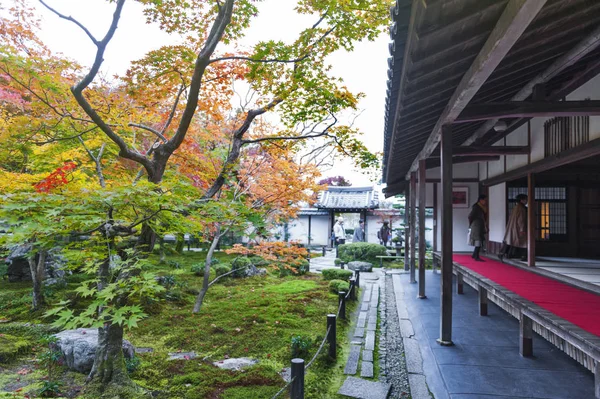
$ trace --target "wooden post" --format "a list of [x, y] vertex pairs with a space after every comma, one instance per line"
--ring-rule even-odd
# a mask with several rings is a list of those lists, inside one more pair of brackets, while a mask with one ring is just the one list
[[520, 355], [524, 357], [529, 357], [533, 356], [533, 324], [531, 319], [525, 315], [521, 313], [520, 318], [520, 330], [519, 351]]
[[355, 284], [356, 288], [360, 288], [360, 270], [355, 270]]
[[327, 317], [327, 328], [329, 331], [328, 338], [327, 338], [329, 345], [329, 351], [328, 353], [330, 358], [335, 359], [336, 357], [336, 314], [328, 314]]
[[426, 193], [426, 161], [422, 159], [419, 163], [419, 209], [418, 213], [419, 227], [419, 268], [418, 277], [419, 289], [418, 298], [423, 299], [427, 298], [425, 292], [425, 259], [426, 251], [425, 228]]
[[484, 287], [480, 286], [479, 287], [479, 312], [480, 316], [487, 316], [488, 314], [488, 300], [487, 291]]
[[437, 340], [440, 345], [448, 346], [453, 345], [452, 340], [452, 284], [453, 276], [452, 272], [453, 264], [453, 219], [452, 196], [452, 131], [450, 125], [445, 125], [442, 132], [440, 145], [441, 149], [441, 193], [442, 197], [441, 218], [441, 293], [440, 310], [441, 314], [440, 327], [440, 338]]
[[410, 284], [416, 283], [415, 275], [416, 261], [416, 229], [415, 231], [416, 223], [416, 199], [417, 195], [416, 186], [416, 173], [412, 172], [410, 176]]
[[349, 279], [350, 285], [350, 299], [352, 300], [356, 300], [356, 286], [354, 277], [353, 277]]
[[[438, 185], [436, 181], [433, 185], [433, 244], [433, 251], [434, 253], [438, 251]], [[433, 273], [437, 272], [436, 271], [436, 262], [434, 256], [433, 269]]]
[[595, 399], [600, 399], [600, 361], [596, 361], [595, 364], [595, 372], [594, 370], [595, 378], [595, 390], [594, 388], [595, 394]]
[[409, 260], [410, 262], [409, 253], [409, 240], [410, 220], [409, 216], [410, 208], [409, 204], [410, 194], [410, 188], [407, 188], [406, 192], [404, 210], [404, 242], [405, 246], [404, 255], [404, 270], [407, 271], [409, 270]]
[[535, 201], [535, 179], [533, 174], [529, 172], [528, 177], [528, 237], [528, 266], [535, 267], [535, 255], [536, 233], [537, 222], [536, 219], [536, 209], [537, 209]]
[[340, 314], [340, 318], [344, 320], [346, 319], [346, 292], [341, 291], [341, 292], [338, 293], [339, 298]]
[[311, 215], [309, 215], [308, 218], [308, 245], [310, 248], [311, 242]]
[[462, 273], [457, 273], [457, 294], [461, 294], [460, 295], [464, 294], [464, 279]]
[[294, 358], [291, 362], [291, 376], [292, 382], [290, 386], [290, 399], [304, 399], [304, 379], [305, 369], [304, 360], [299, 358]]

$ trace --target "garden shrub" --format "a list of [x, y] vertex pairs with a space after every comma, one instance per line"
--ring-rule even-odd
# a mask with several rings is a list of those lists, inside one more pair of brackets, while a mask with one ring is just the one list
[[347, 263], [354, 261], [362, 261], [372, 263], [377, 263], [378, 261], [377, 256], [383, 256], [387, 255], [386, 249], [383, 245], [360, 242], [358, 243], [346, 244], [338, 246], [338, 255], [342, 262]]
[[254, 266], [263, 268], [268, 266], [269, 264], [269, 262], [259, 256], [252, 256], [248, 258], [250, 259], [250, 260]]
[[216, 275], [217, 277], [225, 274], [231, 271], [232, 269], [228, 266], [225, 264], [219, 264], [215, 269]]
[[322, 270], [322, 275], [325, 280], [341, 280], [348, 281], [353, 274], [353, 272], [349, 270], [335, 269], [326, 269]]
[[232, 276], [237, 278], [244, 277], [246, 268], [252, 265], [252, 261], [247, 257], [236, 257], [231, 263], [231, 270], [236, 270], [234, 271], [236, 272], [232, 273]]
[[192, 264], [191, 270], [196, 276], [203, 277], [205, 272], [205, 265], [202, 263], [197, 263], [193, 265]]
[[304, 358], [308, 356], [308, 352], [312, 345], [312, 341], [310, 338], [302, 336], [293, 336], [291, 342], [291, 354], [292, 358]]
[[343, 280], [334, 279], [329, 282], [329, 289], [331, 293], [337, 294], [342, 291], [344, 292], [348, 292], [350, 288], [350, 287], [349, 283]]
[[342, 263], [341, 259], [337, 258], [334, 260], [334, 264], [337, 266], [338, 266]]

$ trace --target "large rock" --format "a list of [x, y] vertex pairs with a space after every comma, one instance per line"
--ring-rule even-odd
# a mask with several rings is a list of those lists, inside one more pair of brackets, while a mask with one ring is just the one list
[[265, 276], [267, 272], [266, 269], [262, 268], [258, 268], [253, 265], [251, 265], [247, 267], [242, 271], [241, 270], [242, 276], [243, 277]]
[[[57, 345], [58, 349], [62, 354], [66, 364], [69, 369], [84, 373], [90, 372], [93, 365], [98, 342], [98, 329], [86, 328], [87, 329], [68, 330], [55, 334], [58, 339]], [[123, 339], [123, 353], [126, 359], [130, 359], [134, 357], [135, 349], [129, 341]]]
[[[24, 244], [12, 248], [5, 260], [8, 265], [7, 275], [10, 282], [27, 281], [31, 281], [32, 279], [28, 258], [31, 248], [31, 244]], [[66, 273], [64, 269], [66, 262], [64, 258], [59, 254], [57, 250], [51, 249], [46, 256], [45, 264], [44, 285], [65, 284], [64, 278]]]
[[349, 270], [357, 271], [362, 272], [371, 272], [373, 267], [371, 263], [367, 262], [359, 261], [352, 261], [347, 264]]

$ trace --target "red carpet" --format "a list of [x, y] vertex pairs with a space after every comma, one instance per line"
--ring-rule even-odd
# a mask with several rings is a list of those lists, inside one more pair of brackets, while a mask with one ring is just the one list
[[535, 303], [541, 307], [593, 334], [600, 336], [600, 296], [565, 284], [543, 276], [486, 258], [484, 262], [476, 262], [468, 255], [456, 255], [452, 258], [456, 262], [493, 281], [513, 292]]

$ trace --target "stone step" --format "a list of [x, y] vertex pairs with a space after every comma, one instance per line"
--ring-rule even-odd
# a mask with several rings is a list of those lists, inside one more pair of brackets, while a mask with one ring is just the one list
[[344, 370], [344, 374], [352, 375], [356, 374], [358, 366], [361, 347], [360, 345], [351, 345], [351, 350]]
[[354, 377], [347, 377], [339, 391], [338, 394], [353, 398], [364, 399], [386, 399], [388, 396], [391, 388], [391, 384], [369, 381]]

